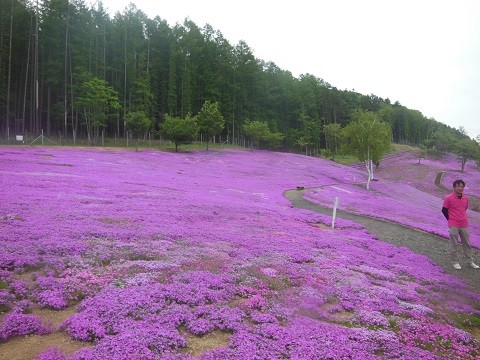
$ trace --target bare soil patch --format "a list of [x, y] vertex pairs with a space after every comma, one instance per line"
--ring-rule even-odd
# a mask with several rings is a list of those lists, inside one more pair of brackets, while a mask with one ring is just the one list
[[192, 356], [196, 357], [207, 351], [215, 349], [223, 348], [227, 348], [230, 338], [230, 334], [219, 331], [215, 331], [200, 337], [191, 335], [187, 336], [187, 350], [186, 352]]
[[65, 355], [71, 355], [75, 352], [84, 347], [93, 346], [88, 343], [72, 340], [68, 334], [59, 330], [60, 325], [70, 316], [76, 312], [76, 308], [72, 307], [67, 309], [58, 311], [47, 309], [33, 309], [32, 314], [41, 318], [44, 324], [50, 324], [54, 330], [53, 334], [43, 335], [32, 335], [17, 337], [10, 339], [4, 343], [0, 343], [0, 360], [35, 360], [38, 355], [49, 348], [57, 348], [62, 351]]
[[57, 348], [63, 352], [67, 356], [71, 355], [83, 347], [92, 346], [87, 343], [73, 340], [65, 333], [61, 332], [57, 332], [49, 335], [32, 335], [21, 337], [16, 337], [11, 339], [4, 343], [0, 344], [0, 360], [35, 360], [40, 353], [50, 348]]

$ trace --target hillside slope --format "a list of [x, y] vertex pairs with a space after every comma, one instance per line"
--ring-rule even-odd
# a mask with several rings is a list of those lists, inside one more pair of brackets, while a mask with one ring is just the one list
[[149, 151], [138, 152], [119, 150], [17, 147], [0, 151], [0, 227], [0, 357], [8, 353], [8, 359], [106, 359], [119, 360], [144, 359], [212, 360], [265, 359], [478, 359], [480, 345], [474, 328], [480, 321], [479, 294], [471, 290], [464, 281], [446, 272], [426, 256], [380, 240], [358, 223], [340, 217], [332, 230], [330, 215], [292, 207], [284, 192], [299, 187], [312, 190], [311, 197], [329, 204], [339, 194], [341, 208], [392, 217], [398, 221], [444, 229], [445, 223], [432, 221], [442, 199], [405, 184], [380, 179], [372, 184], [372, 192], [364, 191], [363, 171], [311, 157], [276, 152], [231, 150], [172, 153]]

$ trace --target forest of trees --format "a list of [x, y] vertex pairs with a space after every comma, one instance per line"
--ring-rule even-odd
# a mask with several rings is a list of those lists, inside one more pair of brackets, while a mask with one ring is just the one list
[[350, 123], [356, 110], [374, 112], [391, 127], [392, 141], [416, 145], [431, 139], [440, 132], [459, 139], [465, 138], [466, 134], [425, 116], [420, 112], [375, 96], [360, 94], [354, 91], [340, 90], [314, 75], [305, 74], [295, 78], [289, 71], [281, 69], [273, 63], [257, 59], [246, 43], [230, 44], [219, 31], [208, 25], [201, 27], [187, 19], [183, 23], [171, 26], [159, 16], [152, 19], [132, 4], [112, 17], [107, 13], [100, 0], [93, 9], [82, 0], [0, 0], [0, 137], [5, 138], [20, 134], [37, 137], [41, 132], [47, 136], [98, 139], [99, 135], [125, 137], [132, 119], [141, 117], [153, 136], [160, 137], [165, 119], [196, 116], [206, 102], [217, 103], [224, 120], [223, 130], [218, 135], [232, 143], [239, 143], [244, 137], [244, 129], [256, 124], [267, 124], [273, 140], [280, 142], [284, 150], [305, 152], [327, 148], [329, 125], [334, 124], [343, 127]]

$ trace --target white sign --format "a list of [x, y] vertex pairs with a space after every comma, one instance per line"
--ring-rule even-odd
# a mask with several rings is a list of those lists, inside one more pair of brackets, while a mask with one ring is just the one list
[[18, 141], [22, 141], [23, 143], [23, 135], [16, 135], [16, 140]]

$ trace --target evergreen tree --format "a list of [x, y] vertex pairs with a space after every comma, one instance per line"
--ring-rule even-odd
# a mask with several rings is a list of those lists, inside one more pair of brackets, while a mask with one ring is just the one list
[[334, 160], [337, 153], [340, 145], [341, 135], [341, 128], [340, 124], [333, 123], [335, 124], [329, 124], [323, 126], [323, 131], [325, 135], [326, 148], [331, 156], [332, 160]]
[[[216, 103], [226, 123], [220, 133], [238, 144], [244, 139], [243, 124], [249, 119], [266, 120], [272, 134], [285, 134], [285, 150], [294, 151], [300, 147], [305, 153], [313, 153], [316, 149], [329, 146], [325, 134], [317, 131], [326, 125], [339, 124], [344, 127], [350, 123], [355, 109], [377, 113], [385, 123], [391, 124], [393, 141], [417, 145], [427, 141], [431, 143], [435, 133], [441, 131], [457, 141], [466, 137], [460, 130], [451, 128], [404, 106], [397, 102], [393, 104], [373, 94], [365, 95], [353, 91], [339, 90], [318, 77], [310, 74], [304, 74], [295, 79], [289, 71], [282, 70], [271, 61], [266, 62], [256, 58], [251, 48], [243, 40], [235, 45], [229, 44], [220, 31], [207, 24], [201, 27], [189, 19], [172, 27], [158, 16], [151, 20], [132, 3], [111, 19], [100, 1], [92, 9], [82, 0], [44, 0], [37, 4], [23, 0], [0, 0], [0, 115], [0, 135], [6, 135], [7, 128], [37, 136], [43, 128], [49, 133], [90, 137], [92, 129], [88, 122], [80, 123], [85, 117], [84, 109], [75, 105], [86, 96], [81, 92], [85, 79], [82, 74], [89, 73], [94, 77], [106, 81], [118, 95], [124, 111], [113, 118], [108, 116], [101, 127], [109, 136], [124, 134], [126, 113], [144, 111], [153, 122], [153, 130], [165, 115], [180, 117], [199, 112], [206, 100]], [[453, 142], [436, 143], [444, 151], [452, 151]]]

